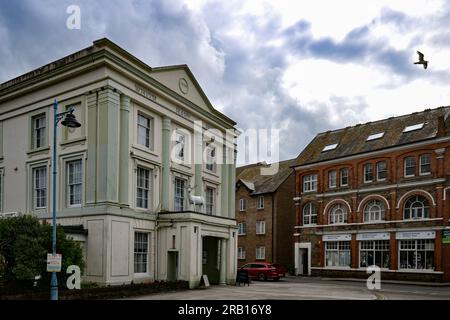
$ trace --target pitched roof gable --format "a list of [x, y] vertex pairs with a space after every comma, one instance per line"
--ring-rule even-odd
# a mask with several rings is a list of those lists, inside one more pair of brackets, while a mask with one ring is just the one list
[[[236, 183], [238, 187], [241, 183], [250, 190], [252, 195], [255, 195], [275, 192], [281, 185], [293, 172], [291, 167], [294, 163], [295, 159], [290, 160], [282, 161], [278, 163], [278, 172], [273, 175], [261, 175], [261, 167], [270, 167], [265, 163], [258, 163], [250, 165], [243, 167], [237, 168], [237, 172]], [[251, 184], [254, 188], [250, 188]]]
[[177, 65], [158, 67], [153, 67], [150, 76], [152, 77], [182, 97], [188, 100], [207, 111], [225, 117], [222, 113], [215, 109], [188, 66], [185, 64]]

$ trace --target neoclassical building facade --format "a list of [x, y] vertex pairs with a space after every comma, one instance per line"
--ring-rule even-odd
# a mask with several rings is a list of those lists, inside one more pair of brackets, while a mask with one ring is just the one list
[[0, 85], [0, 209], [3, 217], [16, 214], [31, 214], [51, 223], [52, 211], [52, 195], [53, 101], [57, 98], [60, 112], [72, 107], [81, 127], [74, 129], [58, 126], [57, 223], [65, 227], [68, 234], [82, 244], [87, 265], [83, 280], [109, 284], [176, 279], [189, 281], [191, 287], [197, 286], [203, 274], [207, 274], [211, 283], [234, 283], [236, 271], [237, 230], [234, 214], [235, 200], [235, 122], [214, 108], [186, 65], [152, 68], [107, 39], [100, 39], [91, 46]]
[[383, 279], [404, 279], [428, 281], [450, 281], [450, 107], [440, 107], [410, 114], [318, 134], [299, 156], [294, 167], [296, 174], [296, 189], [295, 261], [297, 274], [354, 277], [368, 277], [366, 268], [375, 265], [381, 269]]

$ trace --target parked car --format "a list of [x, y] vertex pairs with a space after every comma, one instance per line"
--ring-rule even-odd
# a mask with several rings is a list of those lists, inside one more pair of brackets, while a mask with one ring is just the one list
[[283, 278], [285, 273], [280, 269], [279, 270], [274, 266], [270, 263], [262, 262], [254, 262], [243, 265], [240, 269], [248, 270], [249, 278], [257, 279], [262, 281], [270, 279], [275, 280], [279, 280], [282, 276]]
[[285, 277], [286, 272], [286, 268], [281, 264], [276, 263], [272, 264], [276, 269], [280, 278]]

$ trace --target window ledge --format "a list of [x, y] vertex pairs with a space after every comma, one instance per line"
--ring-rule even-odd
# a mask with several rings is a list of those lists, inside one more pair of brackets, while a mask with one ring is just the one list
[[204, 167], [203, 172], [208, 174], [217, 178], [220, 178], [217, 172], [217, 170], [213, 171], [209, 170], [205, 168]]
[[156, 157], [159, 157], [159, 155], [155, 153], [154, 149], [148, 148], [137, 144], [133, 144], [132, 147], [133, 148], [141, 151], [152, 155]]
[[[356, 268], [356, 270], [361, 271], [366, 271], [368, 270], [366, 269], [370, 267], [359, 267], [360, 268]], [[380, 271], [385, 272], [389, 271], [389, 269], [387, 268], [380, 268]]]
[[42, 147], [34, 149], [32, 149], [26, 152], [26, 154], [30, 156], [44, 153], [48, 153], [50, 150], [50, 146], [45, 146], [47, 147]]
[[76, 144], [85, 144], [86, 140], [86, 136], [74, 139], [62, 141], [60, 144], [61, 147], [65, 147], [70, 146]]
[[430, 176], [431, 174], [431, 172], [426, 172], [428, 173], [420, 173], [419, 176]]
[[183, 162], [181, 162], [183, 161], [178, 159], [175, 161], [171, 160], [172, 169], [174, 164], [181, 167], [182, 168], [192, 170], [192, 166], [188, 165]]
[[135, 273], [132, 275], [136, 278], [149, 278], [152, 276], [148, 273]]
[[437, 274], [441, 274], [444, 272], [440, 271], [436, 271], [431, 269], [399, 269], [394, 271], [404, 273], [424, 273]]

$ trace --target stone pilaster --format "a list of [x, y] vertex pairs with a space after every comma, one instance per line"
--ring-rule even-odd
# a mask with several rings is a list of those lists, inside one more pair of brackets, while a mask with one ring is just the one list
[[170, 157], [171, 143], [170, 139], [171, 129], [171, 119], [167, 117], [163, 117], [162, 130], [162, 178], [161, 205], [161, 211], [169, 211], [169, 207], [170, 203], [169, 204], [170, 181]]
[[129, 134], [130, 130], [129, 125], [130, 101], [130, 97], [123, 94], [120, 97], [120, 134], [119, 157], [119, 202], [121, 206], [130, 206], [129, 195], [129, 187], [130, 183], [129, 174]]
[[87, 204], [91, 204], [97, 202], [97, 133], [97, 128], [98, 96], [98, 92], [97, 92], [87, 94], [87, 111], [88, 115], [87, 117], [88, 121], [87, 122], [88, 126], [87, 131], [87, 149], [86, 172], [86, 194], [85, 196]]
[[97, 201], [101, 203], [118, 203], [119, 167], [119, 131], [116, 129], [119, 128], [119, 112], [120, 94], [113, 88], [109, 86], [98, 92], [98, 144], [97, 175]]

